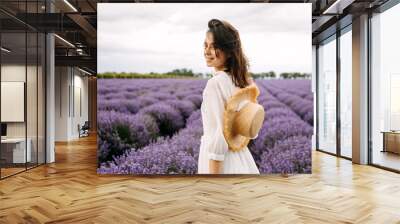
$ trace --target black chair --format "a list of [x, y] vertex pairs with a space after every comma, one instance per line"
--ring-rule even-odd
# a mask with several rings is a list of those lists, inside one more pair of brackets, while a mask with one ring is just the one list
[[89, 121], [85, 121], [85, 122], [81, 127], [78, 123], [79, 138], [84, 137], [90, 136], [89, 135], [90, 124]]

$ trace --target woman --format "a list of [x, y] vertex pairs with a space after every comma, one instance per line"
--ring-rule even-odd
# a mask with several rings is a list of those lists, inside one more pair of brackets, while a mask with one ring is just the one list
[[251, 154], [247, 146], [240, 150], [235, 152], [230, 150], [223, 134], [223, 122], [224, 104], [237, 90], [253, 83], [248, 72], [248, 63], [241, 47], [241, 43], [238, 31], [232, 25], [225, 21], [221, 21], [216, 19], [211, 19], [208, 24], [209, 29], [206, 34], [204, 45], [204, 55], [207, 66], [214, 68], [213, 77], [209, 79], [203, 92], [203, 102], [201, 107], [201, 111], [203, 124], [203, 135], [201, 139], [198, 166], [198, 174], [259, 174], [259, 171]]

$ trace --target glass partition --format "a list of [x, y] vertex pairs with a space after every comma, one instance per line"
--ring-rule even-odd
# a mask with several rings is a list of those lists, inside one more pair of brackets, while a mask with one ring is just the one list
[[45, 163], [45, 157], [46, 159], [45, 150], [45, 99], [46, 99], [45, 95], [46, 91], [45, 90], [46, 86], [45, 81], [46, 81], [45, 76], [45, 69], [46, 61], [45, 63], [46, 58], [45, 45], [46, 44], [45, 35], [42, 33], [38, 33], [38, 56], [37, 73], [38, 71], [37, 78], [37, 87], [38, 93], [37, 99], [38, 103], [37, 108], [37, 126], [38, 130], [37, 139], [37, 146], [38, 152], [37, 161], [39, 165]]
[[[38, 151], [39, 150], [38, 146], [39, 136], [38, 138], [39, 126], [38, 120], [39, 104], [38, 100], [39, 98], [39, 61], [40, 57], [39, 46], [40, 39], [37, 30], [31, 29], [28, 26], [26, 30], [27, 40], [27, 97], [26, 101], [27, 107], [27, 141], [28, 145], [27, 150], [31, 150], [31, 154], [30, 162], [26, 163], [28, 168], [34, 167], [38, 165], [39, 156]], [[41, 4], [39, 4], [39, 1], [31, 1], [27, 3], [26, 12], [31, 13], [41, 13]], [[38, 17], [34, 17], [30, 20], [34, 23], [38, 22], [33, 20]]]
[[372, 58], [371, 85], [371, 109], [370, 113], [371, 119], [372, 154], [370, 155], [372, 164], [395, 170], [400, 171], [400, 102], [399, 98], [400, 94], [400, 66], [398, 54], [400, 51], [400, 33], [398, 28], [398, 21], [400, 21], [400, 3], [381, 13], [373, 15], [371, 19]]
[[26, 49], [26, 32], [4, 33], [1, 34], [1, 88], [1, 122], [3, 127], [1, 143], [1, 154], [2, 168], [1, 172], [2, 178], [26, 170], [26, 162], [31, 162], [31, 151], [27, 147], [26, 132], [27, 134], [26, 115], [26, 76], [27, 72], [26, 59], [27, 54]]
[[318, 47], [318, 86], [318, 120], [319, 118], [318, 127], [318, 149], [324, 151], [336, 154], [336, 36], [334, 35]]
[[37, 50], [37, 45], [38, 37], [36, 32], [28, 32], [27, 35], [27, 96], [26, 100], [27, 108], [26, 106], [27, 114], [27, 150], [31, 152], [30, 154], [30, 158], [27, 164], [28, 168], [33, 167], [37, 165], [38, 155], [37, 151], [38, 149], [37, 133], [38, 131], [38, 106], [37, 108], [38, 102], [37, 103], [38, 93], [37, 83], [38, 77], [38, 69], [37, 65], [38, 61]]
[[[0, 152], [0, 177], [1, 179], [39, 165], [45, 163], [45, 60], [46, 56], [45, 47], [46, 42], [45, 35], [32, 27], [17, 20], [11, 16], [0, 12], [0, 45], [1, 49], [0, 66], [0, 90], [1, 95], [0, 104], [1, 137]], [[1, 2], [0, 6], [9, 9], [14, 9], [19, 13], [29, 12], [30, 13], [39, 13], [43, 12], [44, 1], [21, 1], [14, 5], [15, 2]]]
[[343, 30], [340, 37], [340, 102], [340, 133], [341, 139], [340, 141], [341, 145], [340, 150], [341, 156], [352, 158], [352, 38], [351, 25]]

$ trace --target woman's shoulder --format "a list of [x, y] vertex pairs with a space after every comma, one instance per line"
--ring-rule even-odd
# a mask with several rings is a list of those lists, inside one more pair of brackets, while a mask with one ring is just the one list
[[216, 84], [220, 84], [225, 85], [227, 84], [225, 83], [230, 81], [230, 77], [229, 74], [224, 71], [218, 71], [213, 77], [208, 80], [208, 82]]
[[236, 89], [236, 88], [229, 74], [225, 72], [221, 72], [221, 73], [209, 79], [207, 83], [206, 90], [208, 92], [210, 91], [219, 94], [223, 97], [224, 100], [230, 97]]
[[206, 92], [216, 92], [224, 96], [228, 93], [228, 90], [232, 84], [230, 80], [230, 79], [229, 75], [224, 72], [222, 72], [217, 75], [213, 76], [212, 78], [208, 79], [205, 89]]
[[209, 79], [208, 80], [206, 84], [206, 89], [218, 89], [218, 85], [219, 86], [221, 81], [215, 76]]
[[214, 85], [223, 81], [224, 81], [224, 76], [228, 75], [226, 73], [222, 71], [219, 71], [215, 73], [214, 74], [211, 78], [210, 77], [207, 81], [207, 85]]

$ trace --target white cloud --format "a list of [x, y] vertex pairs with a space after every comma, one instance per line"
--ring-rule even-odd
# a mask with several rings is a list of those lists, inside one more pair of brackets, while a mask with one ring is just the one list
[[256, 72], [263, 72], [273, 70], [277, 72], [290, 71], [311, 72], [311, 4], [288, 3], [284, 4], [242, 3], [219, 4], [215, 3], [104, 3], [98, 5], [98, 72], [112, 71], [121, 72], [165, 72], [177, 68], [189, 68], [196, 72], [208, 72], [212, 70], [206, 66], [203, 57], [203, 43], [208, 21], [213, 18], [226, 20], [239, 30], [245, 52], [250, 61], [251, 71]]

